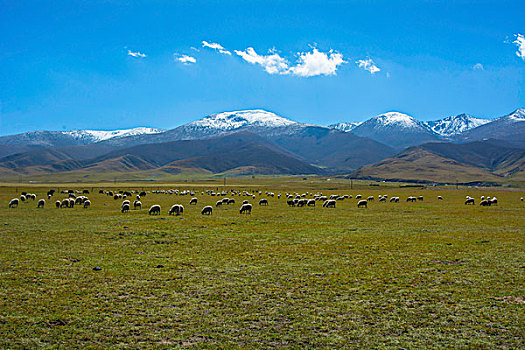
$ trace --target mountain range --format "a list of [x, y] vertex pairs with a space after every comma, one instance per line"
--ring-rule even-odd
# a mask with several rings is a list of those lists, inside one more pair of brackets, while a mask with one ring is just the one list
[[[459, 147], [457, 153], [464, 153], [471, 148], [460, 147], [465, 144], [484, 149], [478, 141], [491, 139], [486, 148], [525, 149], [525, 109], [519, 109], [508, 115], [492, 119], [480, 119], [464, 114], [435, 121], [423, 122], [400, 112], [388, 112], [360, 123], [342, 122], [327, 127], [297, 122], [264, 110], [249, 110], [217, 113], [170, 130], [144, 128], [110, 131], [83, 130], [63, 131], [36, 131], [0, 137], [0, 176], [8, 178], [19, 175], [68, 174], [116, 172], [123, 173], [143, 172], [169, 174], [200, 172], [211, 174], [326, 174], [354, 172], [353, 177], [379, 178], [380, 169], [388, 169], [388, 165], [410, 160], [414, 165], [429, 155], [447, 159], [448, 154], [437, 153], [435, 143]], [[498, 173], [499, 169], [488, 169], [482, 161], [469, 153], [469, 158], [475, 159], [474, 163], [459, 158], [454, 160], [466, 166], [484, 169], [478, 175], [488, 177], [512, 176], [523, 169], [520, 164], [512, 171]], [[382, 172], [383, 179], [394, 175]]]

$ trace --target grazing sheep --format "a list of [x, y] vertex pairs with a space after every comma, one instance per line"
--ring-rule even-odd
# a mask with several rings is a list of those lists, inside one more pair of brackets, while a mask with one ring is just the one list
[[223, 206], [222, 205], [222, 200], [220, 200], [216, 202], [215, 207]]
[[416, 197], [410, 196], [409, 196], [406, 201], [409, 202], [414, 202], [418, 199]]
[[128, 212], [129, 212], [130, 208], [130, 205], [128, 204], [123, 204], [121, 207], [121, 213]]
[[443, 200], [443, 197], [441, 196], [437, 196], [438, 200]]
[[367, 208], [367, 205], [368, 201], [366, 200], [361, 200], [357, 203], [357, 207], [359, 208], [363, 206], [366, 208]]
[[367, 201], [374, 201], [374, 196], [369, 196], [367, 199]]
[[58, 200], [55, 202], [56, 208], [60, 208], [61, 207], [61, 203], [60, 200]]
[[355, 199], [361, 199], [362, 197], [360, 194], [358, 195], [356, 195]]
[[86, 209], [91, 206], [91, 202], [88, 200], [86, 200], [83, 204], [84, 209]]
[[45, 200], [44, 199], [40, 199], [37, 204], [37, 208], [44, 208], [45, 204]]
[[330, 208], [335, 208], [336, 206], [336, 201], [334, 200], [327, 200], [323, 203], [323, 207]]
[[470, 204], [475, 205], [475, 201], [474, 198], [470, 198], [470, 197], [466, 199], [465, 204], [465, 205], [469, 205]]
[[293, 207], [295, 207], [295, 203], [294, 200], [287, 200], [287, 202], [288, 206]]
[[298, 201], [297, 199], [296, 205], [299, 207], [305, 207], [303, 206], [307, 205], [307, 200], [305, 199], [299, 199]]
[[170, 208], [170, 209], [168, 213], [169, 215], [176, 214], [174, 215], [178, 216], [183, 213], [184, 208], [183, 207], [182, 205], [176, 204]]
[[159, 205], [152, 205], [149, 210], [148, 213], [150, 215], [160, 215], [161, 211], [161, 206]]
[[245, 204], [249, 204], [248, 200], [243, 200], [242, 204], [244, 205]]
[[124, 200], [121, 205], [122, 206], [128, 204], [126, 205], [130, 205], [130, 201], [128, 200]]
[[210, 206], [206, 206], [202, 209], [201, 214], [204, 215], [212, 215], [213, 208]]
[[382, 196], [384, 197], [380, 197], [379, 201], [382, 202], [386, 202], [386, 198], [387, 200], [386, 196]]
[[136, 200], [135, 200], [133, 204], [134, 208], [135, 211], [137, 208], [137, 206], [140, 210], [142, 207], [142, 203], [140, 201]]
[[520, 201], [522, 201], [523, 203], [524, 199], [523, 196], [522, 198], [521, 196]]
[[9, 208], [18, 207], [19, 203], [19, 199], [18, 198], [14, 198], [10, 200], [9, 204]]
[[69, 206], [67, 207], [72, 208], [74, 208], [75, 203], [75, 199], [71, 198], [69, 198]]
[[423, 201], [423, 196], [419, 196], [418, 198], [417, 196], [417, 200]]
[[262, 199], [260, 199], [259, 203], [260, 207], [262, 205], [266, 205], [267, 207], [268, 203], [268, 200], [264, 198]]
[[189, 205], [197, 205], [197, 203], [198, 199], [196, 197], [192, 197], [194, 198], [190, 198], [192, 199], [190, 200]]
[[307, 206], [314, 206], [315, 208], [315, 201], [316, 203], [315, 199], [309, 199], [307, 202]]
[[494, 197], [488, 201], [491, 203], [489, 204], [493, 205], [497, 205], [498, 202], [496, 197]]
[[231, 204], [235, 204], [235, 199], [231, 198], [229, 199], [228, 200], [227, 204], [230, 205]]
[[480, 203], [481, 206], [489, 206], [491, 205], [491, 201], [489, 200], [482, 200]]
[[249, 204], [243, 204], [240, 209], [240, 214], [251, 214], [252, 206], [252, 205], [248, 203]]
[[26, 196], [25, 195], [21, 195], [20, 197], [20, 201], [25, 202], [26, 200]]

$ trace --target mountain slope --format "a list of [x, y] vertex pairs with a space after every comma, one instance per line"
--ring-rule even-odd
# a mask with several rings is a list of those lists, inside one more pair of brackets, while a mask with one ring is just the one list
[[[147, 144], [116, 150], [95, 158], [74, 163], [70, 159], [69, 164], [74, 166], [64, 170], [69, 173], [104, 172], [123, 172], [130, 173], [148, 170], [158, 170], [176, 173], [183, 169], [194, 169], [214, 173], [219, 173], [238, 168], [247, 167], [252, 168], [252, 173], [271, 174], [315, 174], [322, 173], [322, 170], [292, 156], [286, 151], [258, 136], [247, 132], [239, 132], [217, 137], [195, 140], [187, 140], [156, 144]], [[34, 165], [16, 168], [20, 173], [27, 174], [51, 173], [65, 162], [57, 154], [58, 162], [46, 165]]]
[[487, 141], [464, 144], [442, 143], [429, 143], [418, 146], [411, 147], [391, 158], [386, 159], [377, 163], [365, 166], [351, 175], [358, 178], [371, 178], [405, 180], [419, 180], [445, 182], [501, 181], [505, 178], [510, 178], [523, 175], [525, 171], [525, 150], [512, 148], [498, 140]]
[[389, 112], [369, 119], [353, 129], [352, 133], [364, 137], [368, 137], [395, 148], [400, 149], [410, 146], [438, 140], [439, 136], [431, 130], [423, 123], [405, 114], [394, 112]]
[[350, 132], [353, 130], [362, 123], [360, 122], [340, 122], [338, 123], [329, 125], [328, 128], [339, 130], [345, 132]]
[[458, 135], [463, 133], [467, 131], [488, 123], [494, 121], [490, 119], [483, 119], [475, 118], [469, 115], [465, 114], [459, 114], [461, 115], [447, 117], [439, 120], [427, 122], [428, 127], [437, 134], [447, 137]]
[[486, 139], [498, 139], [507, 141], [518, 147], [525, 148], [525, 109], [517, 109], [517, 110], [506, 116], [496, 119], [489, 123], [467, 131], [456, 138], [457, 141], [462, 142], [467, 142]]
[[351, 133], [347, 133], [332, 129], [314, 126], [306, 126], [292, 133], [284, 133], [276, 135], [268, 136], [268, 139], [283, 148], [307, 160], [311, 163], [331, 169], [335, 171], [340, 170], [347, 171], [352, 169], [356, 169], [362, 165], [372, 163], [394, 154], [394, 149], [371, 139], [359, 137]]
[[86, 145], [112, 139], [124, 138], [130, 136], [135, 136], [149, 134], [155, 134], [163, 132], [163, 130], [154, 128], [139, 127], [139, 128], [109, 131], [95, 130], [52, 131], [33, 131], [19, 134], [0, 137], [0, 157], [4, 157], [8, 155], [29, 151], [38, 148], [59, 148], [71, 146]]

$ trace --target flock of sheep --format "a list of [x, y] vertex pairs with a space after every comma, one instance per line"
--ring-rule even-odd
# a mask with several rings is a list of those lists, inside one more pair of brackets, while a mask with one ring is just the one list
[[[164, 194], [180, 196], [190, 196], [189, 205], [198, 205], [198, 192], [194, 190], [171, 190], [140, 191], [136, 190], [120, 191], [112, 191], [100, 190], [99, 194], [111, 197], [115, 200], [123, 200], [120, 209], [121, 213], [129, 212], [131, 208], [141, 210], [142, 206], [141, 198], [149, 193], [156, 194]], [[343, 195], [333, 194], [329, 197], [320, 193], [305, 192], [301, 194], [297, 193], [287, 193], [283, 195], [289, 207], [315, 207], [317, 202], [323, 202], [322, 207], [329, 208], [335, 208], [337, 202], [352, 199], [352, 195]], [[281, 198], [281, 192], [276, 195], [272, 192], [255, 191], [255, 192], [235, 190], [216, 192], [211, 189], [200, 193], [202, 195], [222, 197], [215, 202], [215, 207], [229, 206], [236, 203], [234, 196], [244, 197], [255, 199], [259, 196], [274, 197]], [[91, 202], [87, 196], [89, 190], [76, 191], [70, 190], [64, 190], [60, 193], [68, 196], [55, 202], [56, 208], [72, 208], [76, 206], [80, 206], [86, 209], [91, 206]], [[37, 196], [33, 193], [22, 192], [19, 198], [10, 199], [9, 208], [17, 208], [20, 202], [36, 201]], [[357, 208], [367, 208], [369, 203], [375, 200], [375, 196], [369, 196], [365, 199], [362, 195], [356, 195]], [[243, 200], [239, 209], [239, 214], [251, 214], [253, 207], [246, 198]], [[180, 204], [173, 204], [168, 211], [168, 215], [174, 215], [178, 216], [184, 214], [184, 206]], [[479, 205], [484, 206], [498, 205], [497, 198], [481, 196]], [[401, 197], [384, 195], [377, 195], [378, 201], [383, 202], [399, 203]], [[149, 215], [161, 215], [161, 205], [153, 204], [148, 211]], [[201, 215], [212, 215], [214, 206], [206, 205], [201, 210]], [[405, 201], [410, 202], [423, 201], [423, 196], [408, 196]], [[465, 205], [475, 205], [475, 198], [466, 195]], [[261, 206], [266, 206], [270, 203], [267, 198], [262, 198], [257, 202]], [[38, 199], [37, 208], [44, 208], [46, 204], [46, 199]], [[46, 193], [49, 201], [55, 194], [56, 190], [51, 190]], [[437, 200], [443, 200], [443, 196], [437, 196]], [[523, 197], [519, 200], [524, 201]]]

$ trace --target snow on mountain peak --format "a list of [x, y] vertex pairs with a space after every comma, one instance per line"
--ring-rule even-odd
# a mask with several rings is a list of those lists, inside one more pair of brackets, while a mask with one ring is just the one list
[[442, 136], [451, 136], [460, 134], [466, 131], [488, 123], [493, 120], [487, 119], [482, 119], [476, 118], [466, 114], [459, 114], [461, 115], [447, 117], [439, 120], [427, 122], [427, 124], [433, 131]]
[[328, 127], [334, 129], [339, 130], [345, 132], [350, 132], [362, 123], [363, 122], [340, 122], [338, 123], [329, 125]]
[[281, 117], [271, 112], [263, 110], [244, 110], [240, 111], [225, 112], [211, 115], [199, 120], [189, 123], [188, 126], [225, 130], [233, 130], [244, 126], [273, 127], [280, 127], [298, 124], [297, 122]]
[[154, 134], [163, 132], [164, 130], [155, 128], [141, 127], [137, 127], [137, 128], [117, 130], [108, 131], [104, 130], [77, 130], [67, 131], [63, 132], [63, 134], [71, 136], [77, 139], [84, 139], [89, 140], [93, 142], [98, 142], [114, 138], [118, 138], [146, 134]]
[[524, 121], [525, 119], [525, 108], [519, 108], [508, 116], [511, 119], [515, 121]]
[[421, 123], [414, 118], [408, 115], [398, 112], [388, 112], [383, 114], [382, 114], [373, 118], [372, 119], [382, 126], [398, 126], [406, 128], [420, 128], [422, 127]]

